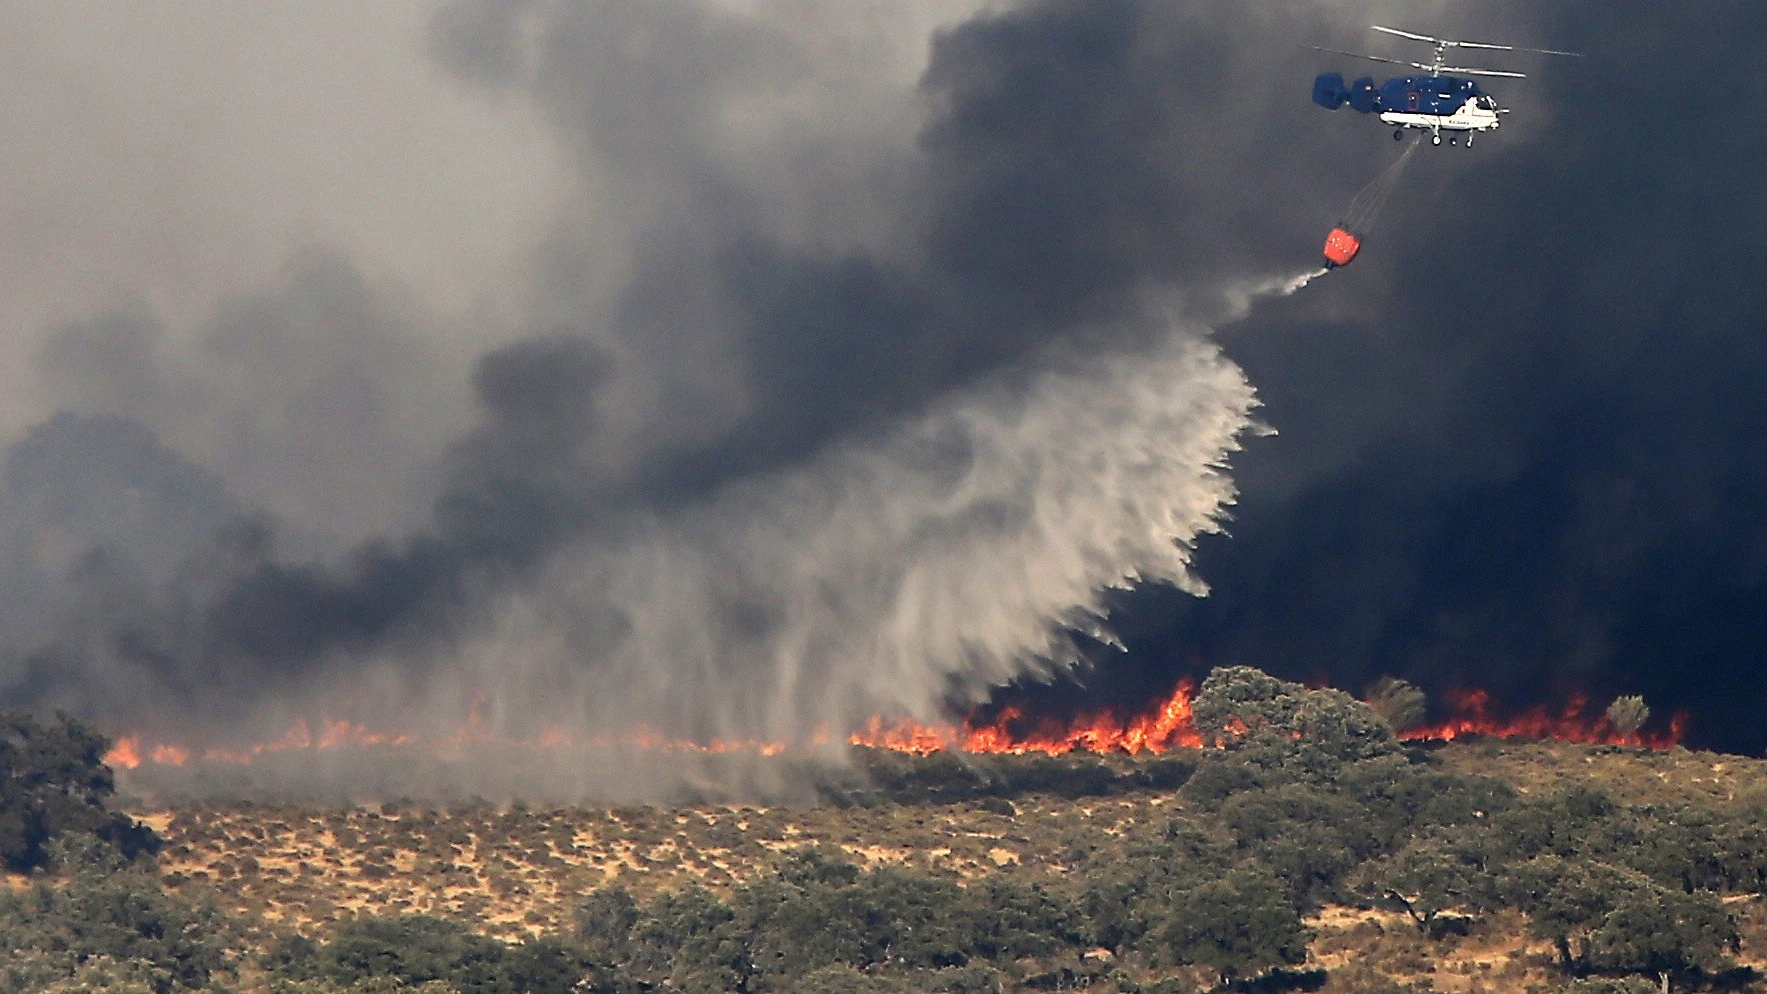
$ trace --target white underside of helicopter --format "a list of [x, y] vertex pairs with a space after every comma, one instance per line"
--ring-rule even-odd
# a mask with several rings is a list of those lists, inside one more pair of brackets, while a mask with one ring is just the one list
[[1452, 115], [1439, 115], [1390, 111], [1381, 113], [1378, 118], [1387, 125], [1403, 128], [1414, 128], [1438, 132], [1482, 132], [1499, 128], [1501, 123], [1498, 112], [1478, 105], [1476, 101], [1470, 100]]

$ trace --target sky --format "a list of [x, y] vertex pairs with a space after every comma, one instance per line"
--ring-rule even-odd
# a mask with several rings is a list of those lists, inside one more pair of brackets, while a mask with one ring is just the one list
[[[1587, 58], [1542, 64], [1528, 81], [1489, 81], [1514, 112], [1490, 142], [1420, 157], [1359, 264], [1302, 299], [1263, 309], [1230, 333], [1229, 354], [1245, 368], [1280, 435], [1250, 448], [1234, 465], [1243, 496], [1227, 540], [1199, 557], [1217, 595], [1205, 602], [1154, 595], [1133, 606], [1139, 657], [1251, 662], [1356, 689], [1385, 672], [1437, 689], [1482, 685], [1512, 703], [1641, 692], [1660, 715], [1686, 710], [1693, 742], [1760, 755], [1767, 735], [1753, 718], [1767, 703], [1761, 660], [1767, 640], [1767, 457], [1755, 439], [1767, 416], [1763, 403], [1767, 199], [1755, 164], [1767, 150], [1767, 128], [1725, 110], [1763, 97], [1760, 81], [1738, 77], [1723, 95], [1683, 83], [1691, 66], [1742, 65], [1767, 33], [1767, 14], [1744, 5], [1532, 5], [1531, 16], [1421, 23], [1485, 40], [1586, 52]], [[1328, 122], [1371, 140], [1361, 121]]]
[[[1516, 704], [1639, 691], [1663, 714], [1686, 709], [1696, 743], [1762, 752], [1767, 456], [1760, 452], [1765, 127], [1740, 114], [1763, 84], [1731, 73], [1721, 93], [1689, 82], [1689, 66], [1747, 66], [1767, 27], [1745, 4], [1328, 2], [724, 0], [439, 0], [318, 9], [300, 3], [5, 4], [0, 314], [7, 322], [0, 513], [0, 701], [70, 708], [112, 728], [233, 742], [310, 715], [403, 730], [450, 727], [469, 711], [511, 736], [642, 724], [693, 737], [803, 737], [883, 711], [927, 717], [1042, 681], [1051, 706], [1144, 699], [1185, 673], [1236, 662], [1355, 689], [1384, 673], [1443, 691], [1477, 684]], [[1492, 52], [1530, 78], [1489, 84], [1512, 113], [1474, 147], [1421, 148], [1356, 263], [1285, 297], [1354, 193], [1402, 149], [1376, 121], [1309, 103], [1313, 73], [1364, 69], [1306, 45], [1404, 56], [1403, 42], [1365, 31], [1375, 21], [1444, 35], [1588, 53], [1576, 60]]]

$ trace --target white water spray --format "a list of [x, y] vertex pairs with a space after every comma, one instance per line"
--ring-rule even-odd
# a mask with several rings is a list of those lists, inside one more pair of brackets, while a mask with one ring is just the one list
[[1321, 268], [1298, 275], [1284, 282], [1270, 292], [1274, 295], [1284, 297], [1290, 296], [1307, 286], [1314, 280], [1330, 272], [1330, 267], [1321, 267]]
[[[1104, 629], [1106, 590], [1146, 582], [1170, 582], [1201, 596], [1207, 588], [1189, 569], [1195, 537], [1214, 530], [1235, 493], [1225, 467], [1257, 401], [1242, 372], [1201, 334], [1175, 330], [1152, 350], [995, 379], [956, 394], [882, 438], [835, 448], [805, 466], [745, 481], [700, 506], [634, 517], [564, 556], [547, 582], [509, 604], [501, 630], [472, 649], [465, 678], [507, 719], [601, 730], [639, 722], [698, 737], [804, 740], [820, 730], [849, 728], [878, 711], [933, 719], [954, 693], [980, 699], [992, 686], [1060, 665], [1072, 655], [1071, 631]], [[1247, 307], [1258, 297], [1293, 295], [1322, 270], [1253, 283], [1234, 294]]]
[[[1255, 393], [1241, 371], [1201, 332], [1176, 328], [1150, 349], [1002, 375], [956, 393], [880, 437], [852, 441], [794, 469], [751, 478], [698, 505], [629, 515], [561, 555], [543, 581], [504, 602], [497, 629], [462, 649], [455, 665], [434, 667], [413, 681], [395, 666], [365, 673], [356, 700], [406, 718], [427, 712], [431, 733], [457, 727], [466, 700], [474, 702], [475, 734], [519, 741], [633, 742], [638, 729], [692, 741], [832, 742], [876, 713], [937, 721], [953, 697], [981, 700], [995, 685], [1061, 667], [1072, 657], [1074, 630], [1108, 637], [1106, 595], [1111, 588], [1162, 581], [1203, 596], [1207, 586], [1190, 569], [1193, 541], [1216, 529], [1235, 492], [1225, 462], [1254, 423]], [[521, 789], [532, 796], [662, 798], [688, 786], [764, 797], [793, 789], [751, 752], [721, 756], [598, 748], [524, 753]], [[503, 762], [475, 763], [470, 754], [414, 790], [497, 794], [514, 788]], [[375, 767], [346, 772], [322, 765], [308, 773], [330, 788], [373, 793], [390, 774]], [[1236, 302], [1293, 294], [1320, 273], [1310, 272], [1236, 287]]]

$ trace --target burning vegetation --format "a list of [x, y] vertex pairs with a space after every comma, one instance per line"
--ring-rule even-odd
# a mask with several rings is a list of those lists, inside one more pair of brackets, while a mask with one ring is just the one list
[[[1105, 708], [1063, 716], [1034, 713], [1021, 704], [1007, 704], [952, 722], [932, 724], [874, 716], [862, 728], [845, 736], [848, 745], [920, 755], [949, 752], [983, 755], [1087, 754], [1157, 755], [1208, 744], [1196, 727], [1193, 710], [1196, 682], [1186, 677], [1167, 695], [1150, 706], [1128, 710]], [[438, 738], [373, 731], [359, 722], [299, 719], [279, 739], [238, 747], [192, 747], [133, 733], [119, 738], [104, 760], [117, 769], [135, 769], [145, 764], [183, 768], [194, 761], [243, 766], [268, 755], [369, 748], [426, 750], [444, 755], [487, 744], [516, 749], [561, 752], [631, 750], [710, 755], [745, 753], [767, 756], [825, 748], [839, 737], [823, 731], [800, 743], [751, 739], [698, 741], [668, 736], [641, 726], [622, 736], [577, 737], [556, 729], [524, 742], [490, 736], [475, 708], [460, 731]], [[1472, 737], [1539, 740], [1666, 749], [1683, 743], [1687, 716], [1676, 713], [1663, 728], [1646, 728], [1650, 710], [1639, 697], [1621, 697], [1604, 712], [1591, 712], [1587, 696], [1574, 696], [1557, 709], [1538, 705], [1520, 712], [1505, 712], [1486, 690], [1452, 690], [1445, 695], [1443, 714], [1431, 718], [1421, 689], [1390, 677], [1367, 689], [1365, 700], [1407, 741], [1450, 741]]]
[[[855, 764], [815, 774], [816, 805], [710, 803], [606, 809], [391, 802], [373, 807], [201, 802], [143, 816], [164, 841], [126, 853], [100, 823], [65, 822], [40, 849], [37, 886], [0, 893], [0, 976], [16, 990], [258, 994], [595, 994], [835, 991], [875, 992], [1202, 991], [1239, 988], [1477, 994], [1516, 990], [1585, 994], [1590, 976], [1613, 982], [1600, 990], [1743, 988], [1759, 980], [1767, 923], [1751, 895], [1767, 893], [1762, 762], [1685, 752], [1491, 740], [1406, 749], [1385, 713], [1340, 691], [1305, 687], [1232, 666], [1139, 719], [1069, 723], [1060, 738], [1004, 711], [960, 734], [988, 729], [1049, 748], [966, 754], [960, 737], [935, 750], [855, 749]], [[99, 739], [63, 721], [61, 728], [19, 722], [2, 752], [17, 775], [0, 782], [7, 805], [42, 765], [89, 784], [94, 805], [108, 792]], [[1641, 703], [1622, 702], [1601, 717], [1616, 727], [1648, 720]], [[1109, 731], [1143, 745], [1089, 751]], [[1403, 686], [1385, 686], [1381, 706], [1416, 700]]]
[[1588, 697], [1576, 695], [1555, 711], [1538, 706], [1508, 717], [1498, 714], [1490, 694], [1481, 690], [1462, 690], [1449, 692], [1450, 717], [1403, 730], [1402, 739], [1450, 741], [1473, 736], [1507, 739], [1535, 739], [1589, 744], [1642, 746], [1659, 750], [1681, 744], [1686, 729], [1687, 715], [1679, 713], [1670, 718], [1666, 728], [1651, 730], [1642, 728], [1650, 713], [1639, 697], [1620, 697], [1603, 712], [1590, 713]]

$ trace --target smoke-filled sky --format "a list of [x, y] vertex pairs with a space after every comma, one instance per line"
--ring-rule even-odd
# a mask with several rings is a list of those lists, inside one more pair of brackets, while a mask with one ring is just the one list
[[[1691, 709], [1699, 740], [1759, 752], [1760, 650], [1767, 647], [1761, 394], [1763, 127], [1740, 113], [1763, 86], [1740, 71], [1719, 92], [1686, 83], [1690, 67], [1747, 66], [1767, 23], [1742, 5], [1324, 2], [726, 0], [456, 1], [323, 8], [301, 3], [87, 5], [0, 4], [6, 28], [0, 311], [7, 320], [0, 701], [72, 708], [116, 727], [223, 740], [322, 714], [394, 729], [446, 726], [472, 707], [512, 735], [638, 722], [693, 736], [806, 736], [883, 709], [922, 715], [1086, 656], [1085, 694], [1130, 697], [1193, 667], [1242, 662], [1353, 687], [1389, 671], [1438, 689], [1475, 682], [1505, 693], [1641, 690], [1662, 710]], [[1422, 149], [1359, 262], [1292, 297], [1247, 297], [1309, 269], [1338, 210], [1399, 148], [1375, 121], [1308, 103], [1314, 72], [1363, 70], [1305, 45], [1405, 54], [1363, 29], [1374, 20], [1463, 37], [1590, 52], [1588, 60], [1505, 59], [1533, 77], [1491, 86], [1515, 113], [1474, 148]], [[1100, 649], [1101, 620], [1130, 651]]]
[[[1228, 352], [1247, 372], [1280, 436], [1252, 445], [1234, 464], [1243, 495], [1229, 541], [1208, 545], [1198, 560], [1216, 595], [1206, 601], [1153, 595], [1132, 605], [1138, 659], [1255, 663], [1357, 689], [1384, 671], [1437, 688], [1484, 685], [1509, 702], [1641, 692], [1659, 711], [1688, 710], [1693, 742], [1761, 754], [1767, 738], [1767, 564], [1767, 255], [1766, 122], [1731, 112], [1767, 100], [1767, 83], [1746, 68], [1767, 38], [1767, 11], [1750, 4], [1616, 2], [1477, 6], [1476, 16], [1410, 19], [1474, 38], [1588, 52], [1587, 59], [1515, 64], [1536, 74], [1524, 82], [1489, 81], [1515, 113], [1471, 150], [1423, 149], [1361, 262], [1304, 297], [1262, 310], [1228, 334]], [[1343, 151], [1343, 139], [1374, 140], [1362, 122], [1319, 111], [1306, 127], [1322, 169]]]

